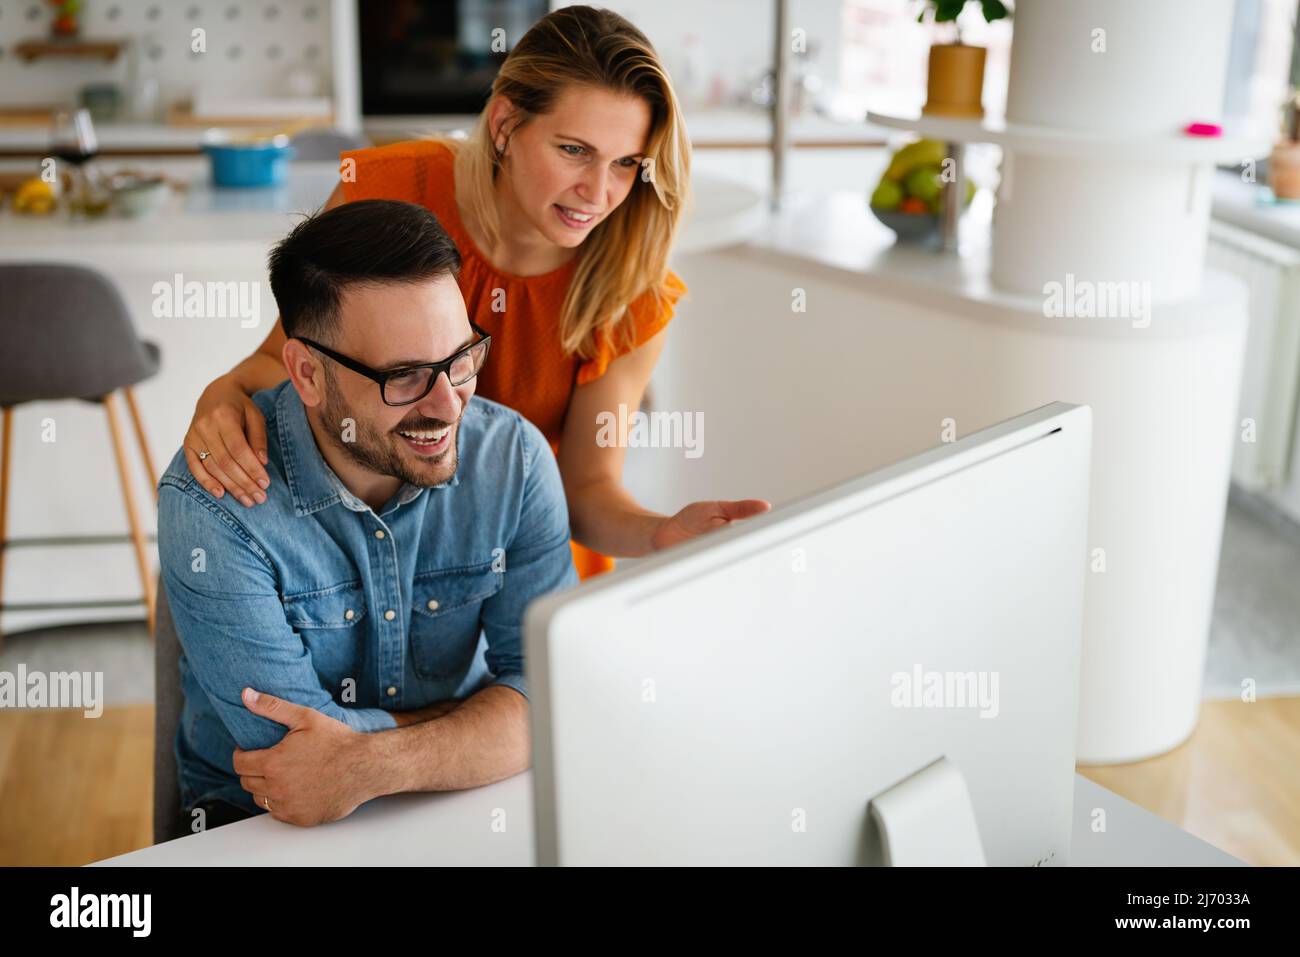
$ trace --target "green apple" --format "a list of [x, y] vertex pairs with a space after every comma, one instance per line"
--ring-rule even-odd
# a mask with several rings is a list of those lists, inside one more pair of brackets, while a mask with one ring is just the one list
[[903, 198], [903, 189], [898, 183], [888, 179], [883, 179], [876, 188], [871, 197], [870, 203], [872, 207], [884, 210], [894, 210]]
[[[931, 211], [937, 214], [942, 211], [944, 194], [941, 189], [928, 204]], [[965, 199], [963, 205], [969, 205], [978, 189], [972, 180], [967, 179], [965, 183]]]
[[928, 204], [934, 201], [941, 192], [943, 184], [941, 180], [939, 167], [927, 165], [918, 168], [909, 173], [904, 181], [904, 185], [908, 194]]

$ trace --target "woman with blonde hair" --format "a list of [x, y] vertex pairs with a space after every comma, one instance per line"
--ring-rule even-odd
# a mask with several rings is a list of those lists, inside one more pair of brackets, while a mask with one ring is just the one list
[[[477, 393], [514, 408], [539, 427], [556, 452], [566, 491], [576, 567], [584, 579], [613, 567], [611, 556], [639, 557], [771, 508], [764, 500], [694, 502], [670, 517], [642, 508], [621, 483], [626, 448], [598, 441], [600, 414], [639, 409], [677, 301], [687, 289], [666, 264], [689, 197], [690, 149], [677, 99], [655, 50], [641, 32], [615, 12], [573, 5], [543, 16], [520, 40], [501, 66], [488, 101], [468, 140], [417, 140], [342, 154], [341, 179], [325, 207], [372, 197], [407, 201], [430, 208], [453, 238], [464, 258], [459, 283], [471, 319], [493, 336], [492, 356], [479, 374]], [[184, 444], [193, 475], [218, 498], [227, 489], [249, 508], [265, 500], [266, 424], [248, 396], [287, 377], [280, 356], [285, 339], [279, 322], [258, 351], [205, 389]]]

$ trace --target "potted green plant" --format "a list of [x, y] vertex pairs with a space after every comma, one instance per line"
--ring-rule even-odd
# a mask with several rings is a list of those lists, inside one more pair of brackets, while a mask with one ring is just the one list
[[982, 94], [986, 50], [982, 47], [963, 44], [957, 19], [968, 2], [978, 3], [987, 23], [1010, 16], [1010, 12], [1002, 0], [924, 0], [917, 22], [923, 22], [928, 11], [935, 23], [951, 22], [956, 30], [956, 43], [932, 45], [929, 55], [927, 101], [923, 110], [924, 114], [962, 117], [983, 117]]
[[67, 39], [74, 38], [79, 34], [80, 26], [78, 18], [83, 6], [82, 0], [49, 0], [49, 5], [55, 8], [56, 14], [51, 26], [52, 35], [57, 39]]

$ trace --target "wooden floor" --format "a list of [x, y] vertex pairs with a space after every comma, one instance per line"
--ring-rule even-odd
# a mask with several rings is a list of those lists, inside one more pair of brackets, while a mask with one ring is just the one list
[[1203, 702], [1199, 724], [1188, 741], [1167, 755], [1128, 765], [1080, 768], [1084, 775], [1247, 863], [1264, 866], [1300, 866], [1300, 697], [1260, 699], [1253, 703], [1229, 700]]
[[0, 861], [0, 865], [81, 865], [152, 844], [153, 705], [105, 708], [100, 718], [86, 719], [81, 710], [0, 710]]
[[[141, 705], [106, 709], [100, 719], [85, 719], [79, 711], [0, 711], [0, 865], [81, 865], [151, 844], [153, 707]], [[1080, 769], [1086, 776], [1251, 864], [1300, 865], [1300, 698], [1274, 698], [1249, 704], [1233, 701], [1206, 702], [1198, 728], [1189, 741], [1169, 754], [1137, 764]]]

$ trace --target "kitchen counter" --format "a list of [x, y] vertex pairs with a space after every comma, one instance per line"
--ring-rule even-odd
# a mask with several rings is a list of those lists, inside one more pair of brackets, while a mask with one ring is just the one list
[[[0, 211], [0, 258], [11, 258], [20, 253], [40, 258], [65, 255], [72, 242], [81, 250], [98, 248], [139, 256], [143, 247], [174, 251], [177, 247], [196, 244], [209, 247], [238, 244], [267, 245], [283, 237], [303, 214], [321, 207], [338, 181], [338, 165], [333, 162], [295, 162], [285, 185], [273, 188], [226, 189], [213, 187], [208, 179], [208, 162], [205, 158], [177, 159], [165, 161], [100, 162], [105, 170], [127, 165], [150, 171], [160, 170], [189, 184], [187, 191], [170, 196], [165, 206], [152, 214], [134, 220], [111, 214], [97, 219], [73, 221], [59, 213], [46, 217], [19, 216], [8, 209]], [[740, 241], [764, 218], [762, 197], [755, 191], [727, 179], [702, 174], [694, 176], [694, 205], [691, 217], [679, 240], [678, 253], [698, 252]]]
[[[848, 269], [883, 283], [901, 282], [912, 292], [921, 278], [935, 292], [946, 290], [993, 306], [1023, 309], [1038, 302], [1037, 297], [1022, 297], [995, 290], [987, 278], [992, 197], [987, 190], [981, 192], [962, 222], [963, 257], [940, 255], [922, 246], [895, 243], [893, 233], [871, 214], [862, 195], [850, 192], [790, 195], [781, 216], [769, 218], [758, 193], [721, 176], [696, 174], [693, 216], [679, 240], [678, 255], [688, 255], [748, 239], [757, 250], [798, 256], [816, 267]], [[135, 245], [212, 244], [273, 241], [283, 236], [301, 214], [322, 205], [337, 180], [337, 166], [331, 162], [294, 163], [287, 185], [272, 189], [215, 189], [207, 180], [207, 160], [196, 158], [129, 161], [130, 167], [164, 171], [191, 184], [185, 194], [172, 196], [166, 208], [151, 216], [133, 220], [110, 215], [101, 219], [73, 222], [60, 215], [44, 218], [20, 217], [0, 209], [0, 256], [11, 259], [16, 251], [62, 250], [72, 240], [79, 246], [121, 247]], [[1300, 249], [1300, 203], [1261, 205], [1259, 188], [1221, 170], [1215, 180], [1213, 216], [1218, 219]], [[105, 169], [129, 164], [103, 160]]]
[[46, 217], [20, 216], [7, 209], [0, 216], [0, 250], [24, 249], [35, 252], [47, 249], [62, 251], [73, 240], [79, 248], [95, 247], [168, 246], [191, 243], [265, 242], [285, 235], [295, 214], [309, 211], [322, 205], [338, 180], [338, 165], [332, 162], [295, 164], [285, 185], [273, 188], [217, 189], [208, 180], [208, 160], [197, 158], [152, 162], [99, 160], [102, 171], [128, 166], [152, 172], [161, 170], [174, 179], [188, 183], [187, 190], [170, 195], [161, 209], [140, 218], [126, 218], [112, 213], [98, 218], [72, 221], [61, 211]]
[[[893, 232], [872, 215], [864, 195], [844, 190], [789, 195], [779, 214], [770, 217], [750, 234], [748, 244], [728, 251], [729, 257], [772, 268], [796, 268], [813, 277], [834, 281], [874, 296], [1019, 329], [1044, 327], [1043, 296], [1002, 290], [990, 278], [992, 194], [982, 189], [961, 220], [959, 235], [961, 255], [940, 252], [934, 243], [897, 242]], [[1220, 273], [1207, 272], [1200, 298], [1154, 306], [1155, 321], [1143, 331], [1147, 339], [1217, 328], [1220, 322], [1204, 309], [1204, 300], [1235, 295], [1236, 282]], [[1055, 333], [1107, 338], [1129, 336], [1128, 323], [1105, 323], [1093, 319], [1053, 318], [1049, 322]]]

